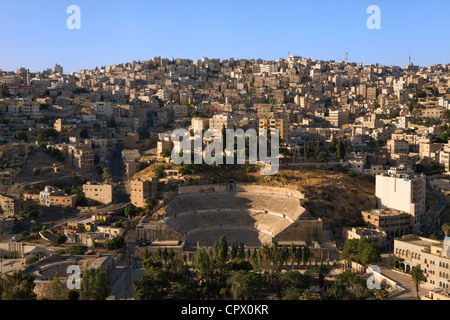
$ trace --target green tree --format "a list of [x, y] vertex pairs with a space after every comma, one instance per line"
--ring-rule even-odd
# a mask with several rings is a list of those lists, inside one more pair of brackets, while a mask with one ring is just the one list
[[72, 255], [83, 255], [87, 252], [88, 248], [87, 246], [83, 245], [74, 245], [69, 248], [69, 253]]
[[34, 282], [34, 275], [24, 274], [20, 271], [15, 270], [12, 274], [7, 274], [3, 275], [0, 279], [0, 284], [1, 300], [32, 300], [36, 299], [36, 295], [34, 292], [35, 283]]
[[253, 268], [252, 264], [248, 261], [240, 259], [234, 259], [227, 264], [227, 269], [234, 271], [238, 271], [243, 270], [249, 271], [253, 269]]
[[302, 252], [303, 260], [304, 264], [305, 264], [309, 261], [310, 255], [310, 250], [308, 244], [305, 244], [307, 245], [303, 246], [303, 254]]
[[346, 172], [347, 176], [351, 177], [355, 177], [356, 175], [356, 173], [350, 170]]
[[68, 238], [67, 237], [64, 233], [61, 232], [59, 233], [55, 236], [53, 241], [56, 245], [60, 245], [66, 242]]
[[328, 273], [329, 275], [330, 270], [328, 267], [321, 265], [319, 266], [313, 266], [309, 268], [306, 272], [306, 274], [317, 276], [317, 283], [321, 290], [321, 291], [324, 289], [325, 285], [325, 278]]
[[65, 285], [61, 282], [60, 278], [57, 272], [54, 275], [51, 285], [50, 295], [52, 300], [67, 300], [67, 294]]
[[171, 284], [171, 292], [174, 296], [179, 298], [188, 297], [195, 297], [198, 286], [197, 282], [192, 276], [189, 268], [182, 260], [177, 258], [170, 259], [164, 266], [162, 270], [166, 273], [167, 277]]
[[154, 268], [150, 268], [145, 274], [142, 278], [138, 279], [134, 284], [136, 294], [135, 296], [136, 300], [161, 300], [165, 298], [170, 292], [171, 285], [170, 284], [167, 273], [159, 269]]
[[124, 213], [126, 217], [131, 218], [135, 216], [136, 214], [136, 209], [133, 207], [127, 207], [124, 209]]
[[390, 267], [393, 268], [399, 269], [400, 268], [400, 264], [404, 261], [404, 259], [396, 256], [396, 255], [391, 254], [388, 256], [388, 260], [387, 262]]
[[363, 265], [367, 265], [376, 263], [381, 262], [381, 257], [380, 250], [379, 246], [372, 241], [365, 238], [361, 238], [359, 239], [348, 239], [345, 241], [343, 251], [344, 259], [357, 262]]
[[375, 289], [374, 288], [373, 293], [376, 299], [381, 300], [386, 300], [388, 298], [389, 294], [389, 293], [384, 286], [383, 287], [382, 285], [380, 289]]
[[227, 280], [227, 284], [230, 286], [230, 290], [234, 299], [256, 299], [260, 295], [261, 289], [261, 280], [258, 274], [248, 271], [242, 270], [233, 273]]
[[314, 279], [313, 278], [310, 273], [307, 273], [303, 274], [297, 271], [287, 271], [285, 272], [280, 274], [279, 279], [280, 284], [282, 288], [294, 288], [303, 290], [307, 288], [311, 285], [312, 285]]
[[28, 141], [28, 137], [26, 132], [23, 130], [17, 130], [14, 132], [14, 136], [16, 140], [27, 141]]
[[105, 268], [101, 267], [96, 270], [91, 268], [92, 269], [86, 269], [83, 273], [81, 283], [81, 295], [84, 300], [105, 300], [109, 295], [110, 291], [109, 282], [109, 278]]
[[26, 221], [34, 220], [39, 216], [39, 212], [31, 205], [27, 205], [24, 209], [25, 210], [20, 211], [18, 215], [20, 219], [22, 219]]
[[146, 210], [150, 211], [154, 209], [158, 202], [157, 198], [153, 196], [149, 196], [145, 201], [145, 206]]
[[444, 223], [441, 227], [445, 235], [445, 237], [448, 237], [450, 234], [450, 223]]
[[155, 168], [155, 176], [161, 179], [162, 178], [164, 178], [164, 173], [165, 167], [161, 165], [160, 165]]
[[331, 153], [335, 153], [337, 149], [337, 143], [338, 145], [337, 139], [335, 135], [334, 134], [330, 142], [329, 146], [329, 150]]
[[282, 300], [300, 300], [302, 296], [303, 292], [303, 290], [295, 288], [287, 288], [282, 298]]
[[420, 284], [426, 281], [426, 278], [419, 264], [417, 265], [412, 267], [410, 273], [413, 281], [415, 285], [417, 300], [420, 300], [419, 292], [419, 288]]
[[104, 167], [103, 168], [102, 178], [105, 183], [106, 182], [110, 181], [112, 179], [111, 172], [109, 167], [106, 166]]
[[346, 293], [346, 291], [345, 287], [338, 285], [335, 284], [335, 285], [329, 287], [323, 292], [322, 297], [323, 300], [341, 300], [345, 297]]
[[116, 250], [121, 248], [124, 247], [125, 243], [125, 239], [121, 236], [117, 235], [115, 237], [107, 241], [106, 242], [106, 246], [108, 250]]
[[256, 249], [254, 249], [249, 257], [249, 260], [252, 265], [253, 269], [258, 270], [259, 266], [259, 262], [258, 255], [256, 251]]
[[344, 159], [345, 157], [346, 152], [346, 148], [341, 138], [339, 142], [336, 146], [336, 157], [339, 159]]
[[156, 252], [155, 259], [156, 257], [156, 261], [161, 261], [162, 259], [162, 251], [160, 247], [158, 247]]
[[118, 220], [114, 225], [114, 227], [119, 228], [125, 228], [125, 225], [122, 219]]
[[152, 268], [162, 268], [163, 265], [161, 261], [155, 261], [153, 258], [149, 257], [142, 261], [142, 267], [144, 270], [148, 270]]
[[220, 239], [219, 238], [218, 250], [218, 254], [216, 258], [217, 259], [217, 263], [219, 270], [219, 276], [222, 276], [225, 265], [228, 255], [228, 244], [225, 235], [222, 235]]
[[245, 246], [243, 242], [240, 242], [240, 244], [238, 250], [238, 256], [237, 254], [238, 259], [245, 259]]
[[7, 84], [6, 83], [2, 83], [0, 86], [0, 91], [4, 97], [9, 97], [10, 93], [9, 95], [9, 88]]
[[143, 256], [142, 256], [144, 261], [150, 257], [149, 250], [148, 252], [148, 247], [145, 247], [144, 251], [143, 252]]
[[236, 241], [234, 241], [232, 245], [231, 251], [230, 254], [232, 260], [237, 258], [238, 250], [239, 247], [238, 246]]
[[171, 156], [171, 151], [167, 150], [163, 150], [161, 153], [161, 156], [165, 158], [167, 158]]
[[194, 259], [194, 265], [198, 278], [204, 282], [212, 281], [214, 279], [215, 265], [214, 261], [212, 257], [206, 253], [205, 249], [198, 249], [195, 254]]

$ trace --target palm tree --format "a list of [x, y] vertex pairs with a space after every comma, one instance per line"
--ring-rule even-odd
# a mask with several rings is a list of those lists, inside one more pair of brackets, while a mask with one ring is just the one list
[[446, 237], [448, 237], [450, 234], [450, 223], [446, 223], [441, 226], [443, 227], [441, 227]]
[[415, 284], [416, 292], [417, 296], [417, 300], [420, 300], [419, 292], [419, 288], [420, 284], [426, 281], [426, 278], [419, 264], [412, 268], [410, 273], [413, 281]]
[[312, 296], [310, 291], [308, 290], [304, 290], [306, 291], [303, 291], [300, 297], [300, 300], [311, 300], [311, 298]]
[[306, 272], [306, 274], [317, 275], [318, 279], [317, 281], [321, 291], [323, 291], [323, 290], [325, 283], [325, 279], [326, 275], [330, 273], [330, 269], [328, 267], [321, 265], [319, 266], [314, 266], [309, 268]]

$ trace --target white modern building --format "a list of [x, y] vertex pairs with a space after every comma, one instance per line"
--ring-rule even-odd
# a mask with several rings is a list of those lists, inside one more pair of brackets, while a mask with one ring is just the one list
[[406, 212], [412, 215], [414, 219], [414, 231], [416, 231], [420, 225], [426, 211], [426, 177], [422, 175], [414, 175], [405, 170], [394, 171], [390, 170], [387, 174], [381, 174], [376, 176], [376, 189], [375, 193], [377, 201], [377, 207], [380, 209], [394, 209]]

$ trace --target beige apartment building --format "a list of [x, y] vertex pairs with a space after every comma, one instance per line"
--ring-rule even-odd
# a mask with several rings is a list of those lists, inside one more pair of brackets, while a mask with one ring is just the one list
[[272, 118], [264, 119], [259, 119], [259, 130], [267, 129], [265, 130], [275, 129], [279, 130], [280, 140], [284, 140], [288, 138], [289, 136], [289, 131], [290, 123], [289, 119], [282, 118], [278, 118], [270, 117]]
[[68, 123], [62, 119], [60, 118], [59, 118], [55, 120], [54, 124], [54, 128], [56, 131], [61, 133], [62, 132], [72, 133], [73, 135], [73, 131], [76, 129], [77, 125], [73, 123]]
[[329, 110], [329, 115], [328, 120], [332, 125], [336, 127], [340, 127], [343, 125], [348, 123], [349, 121], [349, 114], [348, 110], [331, 110], [330, 112]]
[[81, 171], [86, 172], [90, 171], [94, 169], [94, 153], [91, 147], [84, 145], [69, 145], [68, 150], [68, 159], [69, 163], [72, 167]]
[[75, 208], [77, 203], [78, 197], [78, 195], [74, 194], [69, 195], [67, 194], [64, 194], [60, 195], [51, 195], [50, 198], [50, 202], [51, 206], [67, 207], [71, 208]]
[[83, 185], [83, 192], [86, 198], [90, 200], [97, 201], [104, 204], [109, 204], [114, 201], [115, 187], [113, 184], [103, 184], [92, 182], [88, 182]]
[[399, 140], [389, 139], [386, 144], [387, 149], [390, 154], [408, 154], [409, 152], [409, 144], [407, 141], [403, 140]]
[[221, 131], [224, 129], [234, 129], [234, 122], [233, 118], [229, 115], [225, 114], [218, 114], [213, 116], [213, 118], [209, 119], [209, 129], [216, 129]]
[[420, 265], [427, 279], [423, 286], [430, 289], [439, 288], [448, 293], [449, 292], [450, 274], [450, 258], [446, 249], [448, 246], [448, 240], [440, 241], [409, 235], [394, 240], [394, 254], [398, 257], [404, 259], [402, 266], [406, 272], [409, 272], [413, 266]]
[[23, 210], [25, 206], [25, 201], [9, 196], [0, 194], [0, 207], [3, 212], [3, 216], [9, 217], [13, 217]]
[[438, 154], [442, 147], [442, 144], [438, 143], [432, 143], [428, 141], [429, 142], [423, 142], [419, 144], [419, 156], [422, 158], [431, 158], [436, 159], [436, 154]]
[[145, 207], [145, 200], [151, 196], [156, 195], [157, 189], [157, 177], [152, 177], [144, 179], [136, 179], [130, 181], [130, 200], [133, 205], [137, 207]]
[[259, 105], [257, 109], [257, 115], [259, 119], [265, 119], [269, 118], [273, 116], [273, 106], [271, 105]]
[[196, 118], [192, 118], [191, 123], [192, 130], [194, 130], [194, 132], [199, 131], [201, 131], [209, 129], [209, 118], [194, 117]]
[[422, 111], [422, 116], [426, 118], [443, 118], [445, 109], [441, 108], [428, 108]]
[[63, 190], [57, 189], [52, 186], [45, 186], [44, 190], [39, 193], [39, 201], [42, 206], [48, 206], [46, 207], [55, 206], [75, 208], [78, 197], [78, 195], [74, 194], [65, 194]]
[[388, 238], [400, 237], [404, 235], [411, 234], [413, 230], [412, 216], [409, 213], [392, 209], [374, 209], [372, 210], [361, 211], [362, 215], [364, 221], [370, 226], [382, 231], [386, 232]]
[[0, 171], [0, 185], [13, 185], [15, 182], [15, 175], [16, 177], [15, 170], [13, 169], [6, 169]]
[[387, 234], [383, 231], [378, 230], [374, 229], [370, 229], [362, 227], [353, 227], [349, 228], [343, 228], [343, 235], [345, 239], [359, 239], [364, 238], [372, 241], [381, 247], [384, 247], [387, 241]]

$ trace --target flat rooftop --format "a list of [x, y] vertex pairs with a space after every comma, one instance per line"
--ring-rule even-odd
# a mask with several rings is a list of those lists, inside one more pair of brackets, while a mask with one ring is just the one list
[[381, 216], [385, 216], [404, 215], [409, 215], [409, 213], [402, 211], [394, 209], [386, 208], [388, 209], [379, 209], [363, 210], [363, 212], [365, 212], [369, 213], [373, 215]]
[[405, 242], [419, 246], [425, 247], [436, 246], [442, 246], [443, 242], [441, 241], [424, 238], [420, 237], [416, 237], [408, 235], [409, 236], [404, 237], [401, 239], [396, 239], [396, 241], [400, 241]]

